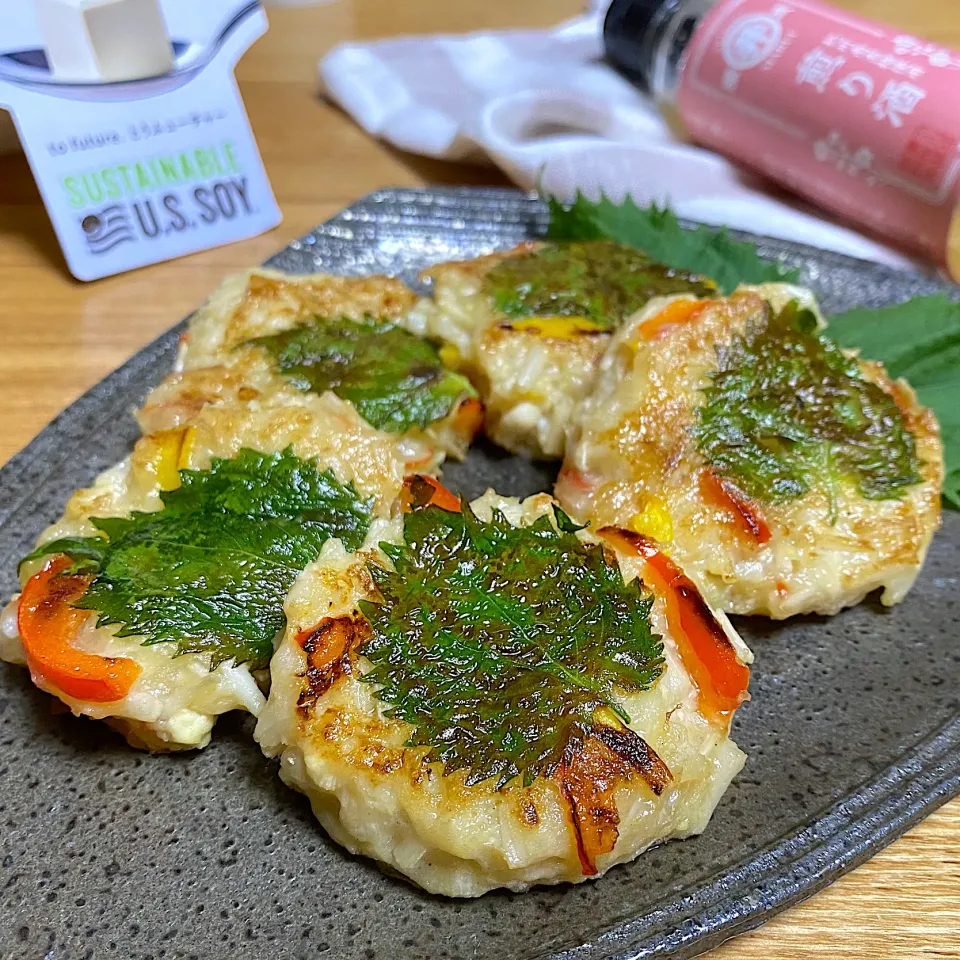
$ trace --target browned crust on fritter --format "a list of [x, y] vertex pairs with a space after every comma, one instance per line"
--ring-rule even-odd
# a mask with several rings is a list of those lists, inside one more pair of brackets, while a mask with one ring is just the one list
[[307, 667], [303, 676], [306, 682], [298, 699], [298, 712], [305, 717], [314, 706], [318, 698], [324, 695], [341, 676], [352, 674], [354, 654], [371, 635], [370, 623], [361, 615], [356, 613], [352, 615], [324, 619], [313, 629], [301, 631], [295, 639], [307, 655]]
[[212, 366], [168, 375], [161, 384], [150, 393], [144, 405], [136, 415], [140, 426], [145, 434], [174, 428], [189, 422], [198, 415], [205, 406], [212, 403], [223, 404], [239, 401], [248, 402], [259, 397], [259, 391], [245, 385], [242, 376], [225, 366]]
[[631, 731], [621, 733], [611, 728], [597, 727], [578, 750], [572, 751], [556, 771], [555, 778], [570, 815], [570, 823], [584, 875], [593, 877], [597, 872], [596, 858], [613, 850], [619, 837], [620, 814], [617, 806], [615, 793], [618, 787], [640, 775], [658, 797], [672, 777], [664, 763], [642, 739]]
[[[718, 347], [741, 335], [766, 308], [764, 300], [754, 291], [743, 291], [705, 307], [695, 321], [675, 326], [655, 341], [645, 340], [635, 331], [616, 347], [621, 351], [636, 350], [637, 360], [622, 356], [626, 377], [643, 378], [638, 396], [617, 417], [604, 419], [600, 405], [590, 414], [593, 425], [582, 440], [595, 464], [605, 463], [605, 471], [596, 474], [592, 491], [577, 486], [577, 469], [562, 471], [557, 489], [562, 501], [599, 524], [623, 525], [647, 496], [663, 497], [674, 515], [674, 550], [688, 571], [713, 564], [706, 576], [716, 578], [713, 585], [726, 596], [734, 563], [771, 562], [771, 581], [757, 580], [753, 599], [733, 586], [728, 592], [733, 612], [768, 612], [777, 617], [808, 608], [791, 606], [792, 590], [811, 590], [806, 571], [822, 572], [835, 556], [844, 557], [837, 593], [811, 594], [802, 602], [817, 610], [821, 594], [828, 609], [845, 594], [855, 603], [860, 584], [880, 583], [886, 569], [893, 575], [919, 565], [939, 520], [943, 465], [938, 423], [932, 412], [921, 407], [908, 383], [892, 381], [879, 363], [858, 359], [863, 375], [894, 398], [915, 441], [923, 483], [908, 489], [900, 500], [869, 501], [846, 487], [838, 498], [842, 543], [827, 518], [829, 504], [826, 493], [815, 489], [802, 499], [781, 504], [763, 504], [762, 514], [747, 516], [707, 495], [699, 481], [708, 465], [698, 449], [693, 432], [698, 392], [707, 384]], [[792, 543], [806, 558], [801, 566], [788, 567], [785, 550]], [[742, 533], [753, 524], [753, 537]]]
[[[415, 759], [415, 754], [396, 742], [396, 723], [388, 720], [381, 720], [370, 714], [359, 715], [353, 711], [336, 706], [329, 706], [319, 716], [310, 720], [311, 736], [318, 742], [323, 742], [354, 769], [389, 776], [407, 766], [407, 758]], [[417, 781], [420, 764], [409, 763], [411, 780]]]
[[442, 279], [445, 274], [458, 273], [462, 276], [479, 279], [483, 277], [498, 264], [506, 260], [533, 253], [544, 246], [542, 242], [532, 241], [525, 241], [507, 251], [499, 251], [466, 260], [439, 263], [425, 269], [418, 274], [418, 278], [423, 281]]
[[272, 315], [289, 317], [290, 327], [305, 323], [317, 316], [345, 316], [356, 319], [367, 315], [393, 319], [411, 308], [416, 301], [416, 295], [400, 281], [383, 275], [373, 275], [355, 278], [327, 275], [281, 278], [254, 273], [249, 277], [245, 290], [226, 323], [223, 342], [226, 349], [262, 334], [262, 330], [251, 319], [262, 307], [269, 306]]

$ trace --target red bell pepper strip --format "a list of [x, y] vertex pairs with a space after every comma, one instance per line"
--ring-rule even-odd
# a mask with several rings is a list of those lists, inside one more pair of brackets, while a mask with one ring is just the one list
[[739, 705], [748, 698], [749, 668], [741, 662], [731, 641], [695, 586], [666, 554], [662, 553], [654, 542], [643, 536], [617, 527], [603, 527], [598, 534], [623, 552], [642, 557], [645, 561], [644, 578], [665, 601], [668, 624], [677, 645], [681, 660], [698, 691], [700, 711], [710, 720], [726, 726]]
[[70, 605], [83, 595], [92, 579], [88, 576], [62, 573], [72, 565], [70, 558], [61, 554], [50, 559], [24, 586], [18, 605], [18, 628], [27, 656], [28, 664], [34, 677], [47, 682], [73, 699], [99, 703], [113, 702], [125, 698], [142, 668], [132, 659], [99, 656], [78, 650], [69, 643], [90, 613]]
[[705, 468], [699, 475], [699, 488], [701, 495], [707, 501], [731, 514], [740, 532], [745, 533], [761, 545], [768, 543], [771, 538], [771, 532], [764, 516], [758, 505], [747, 497], [729, 480], [719, 477], [710, 470]]
[[420, 509], [432, 505], [451, 512], [460, 512], [461, 508], [460, 499], [433, 477], [419, 474], [414, 474], [406, 478], [401, 496], [405, 513], [413, 509]]

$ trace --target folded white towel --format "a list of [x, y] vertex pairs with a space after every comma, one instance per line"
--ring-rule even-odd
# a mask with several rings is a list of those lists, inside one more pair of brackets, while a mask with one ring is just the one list
[[601, 28], [605, 3], [600, 8], [550, 30], [397, 38], [371, 43], [338, 45], [319, 62], [322, 90], [371, 134], [409, 152], [450, 160], [493, 161], [523, 188], [539, 187], [567, 201], [579, 190], [595, 200], [601, 192], [618, 201], [629, 193], [639, 202], [668, 202], [680, 216], [802, 242], [863, 258], [909, 267], [911, 259], [827, 218], [823, 213], [779, 195], [769, 183], [740, 170], [717, 155], [682, 142], [651, 101], [602, 61]]

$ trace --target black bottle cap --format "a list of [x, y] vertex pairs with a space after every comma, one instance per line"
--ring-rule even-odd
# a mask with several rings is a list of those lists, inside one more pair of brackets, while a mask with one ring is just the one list
[[608, 62], [628, 79], [646, 92], [650, 92], [650, 79], [660, 34], [658, 27], [679, 5], [679, 0], [613, 0], [608, 9], [603, 26], [603, 37], [605, 56]]

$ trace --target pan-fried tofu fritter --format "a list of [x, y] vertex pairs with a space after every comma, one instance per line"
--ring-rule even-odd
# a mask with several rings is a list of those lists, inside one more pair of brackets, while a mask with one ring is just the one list
[[784, 285], [765, 285], [712, 301], [672, 298], [651, 302], [614, 336], [603, 361], [597, 388], [580, 409], [555, 494], [566, 509], [581, 520], [626, 526], [655, 538], [695, 580], [713, 604], [728, 612], [782, 618], [801, 613], [833, 614], [881, 587], [885, 605], [901, 601], [917, 576], [939, 521], [943, 455], [934, 414], [920, 406], [908, 383], [891, 380], [881, 366], [839, 349], [820, 332], [822, 324], [801, 291]]
[[436, 347], [399, 325], [399, 318], [415, 303], [415, 295], [399, 281], [385, 276], [343, 277], [320, 274], [297, 276], [259, 268], [226, 280], [191, 320], [181, 351], [179, 366], [185, 371], [221, 366], [262, 394], [279, 390], [323, 393], [329, 390], [353, 404], [371, 425], [390, 434], [400, 444], [410, 470], [431, 471], [448, 455], [462, 458], [482, 421], [482, 408], [474, 390], [464, 377], [446, 368]]
[[727, 733], [733, 712], [747, 694], [749, 652], [723, 617], [713, 615], [688, 579], [646, 538], [612, 528], [594, 536], [574, 526], [545, 493], [521, 502], [488, 493], [465, 508], [447, 491], [415, 477], [407, 492], [411, 510], [372, 527], [364, 550], [352, 553], [333, 540], [299, 578], [287, 599], [288, 628], [271, 664], [272, 688], [255, 734], [267, 755], [280, 757], [280, 777], [310, 798], [316, 816], [334, 839], [352, 851], [375, 858], [431, 892], [458, 896], [592, 878], [663, 840], [700, 833], [744, 758]]
[[486, 409], [485, 432], [506, 449], [540, 458], [559, 458], [563, 455], [565, 433], [577, 404], [590, 392], [605, 345], [618, 324], [656, 295], [684, 292], [705, 296], [715, 290], [710, 280], [654, 263], [641, 251], [606, 241], [587, 241], [562, 244], [529, 241], [511, 250], [460, 262], [439, 264], [424, 271], [423, 277], [433, 281], [434, 299], [424, 300], [403, 320], [413, 331], [447, 342], [452, 361], [475, 382]]
[[239, 708], [257, 715], [265, 701], [253, 674], [266, 666], [283, 623], [282, 604], [287, 588], [331, 533], [344, 536], [340, 515], [357, 522], [360, 543], [371, 513], [387, 513], [401, 486], [404, 464], [389, 436], [365, 423], [352, 406], [331, 394], [279, 393], [264, 397], [221, 368], [205, 368], [170, 376], [148, 398], [139, 418], [145, 433], [130, 456], [71, 497], [62, 518], [40, 536], [41, 549], [21, 566], [22, 593], [5, 608], [0, 625], [0, 658], [28, 665], [35, 683], [64, 702], [75, 714], [106, 720], [123, 732], [132, 745], [158, 751], [206, 746], [218, 714]]

